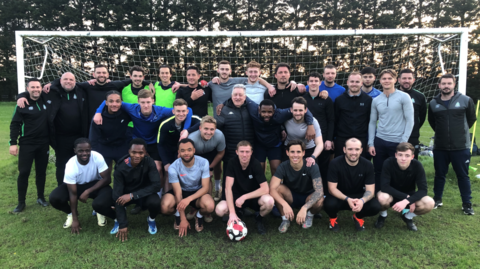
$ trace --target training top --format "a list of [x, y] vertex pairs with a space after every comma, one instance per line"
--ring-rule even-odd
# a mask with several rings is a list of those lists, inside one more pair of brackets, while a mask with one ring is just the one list
[[299, 171], [295, 171], [291, 165], [289, 160], [283, 162], [278, 166], [274, 176], [282, 180], [284, 185], [290, 189], [290, 191], [302, 194], [309, 194], [314, 192], [313, 179], [321, 178], [321, 176], [318, 165], [316, 163], [310, 167], [306, 167], [306, 161], [307, 160], [303, 159], [303, 166]]
[[82, 185], [102, 178], [100, 174], [108, 169], [108, 166], [105, 161], [102, 155], [97, 152], [92, 150], [89, 161], [86, 165], [81, 165], [78, 161], [77, 155], [70, 158], [65, 167], [64, 183], [69, 184], [75, 184]]
[[337, 98], [334, 105], [335, 115], [335, 137], [348, 138], [354, 137], [359, 138], [368, 138], [368, 128], [370, 120], [372, 98], [367, 94], [361, 91], [359, 95], [350, 96], [348, 91], [346, 91]]
[[[189, 86], [185, 87], [182, 87], [178, 90], [176, 95], [176, 99], [184, 99], [192, 110], [194, 115], [201, 117], [208, 115], [208, 102], [212, 100], [212, 91], [210, 87], [205, 87], [197, 86], [196, 88], [192, 88]], [[194, 90], [204, 90], [204, 95], [195, 100], [191, 99], [191, 95]]]
[[330, 96], [325, 99], [320, 97], [320, 91], [317, 96], [312, 97], [308, 91], [303, 96], [307, 102], [307, 106], [308, 110], [307, 111], [311, 112], [315, 118], [319, 123], [323, 138], [325, 140], [333, 141], [334, 135], [334, 124], [335, 120], [334, 111], [334, 104]]
[[129, 137], [128, 126], [129, 122], [131, 122], [131, 118], [125, 110], [121, 109], [114, 113], [110, 115], [106, 106], [102, 112], [102, 125], [97, 125], [92, 119], [91, 124], [89, 138], [91, 142], [92, 149], [100, 152], [103, 154], [105, 153], [98, 149], [103, 146], [112, 147], [119, 147], [123, 146], [130, 141]]
[[278, 89], [278, 85], [274, 85], [276, 92], [276, 94], [272, 97], [271, 98], [267, 90], [264, 93], [264, 99], [269, 99], [273, 101], [275, 103], [276, 107], [282, 109], [289, 108], [292, 106], [291, 103], [294, 98], [303, 95], [296, 89], [293, 91], [291, 91], [291, 87], [290, 85], [284, 89]]
[[328, 181], [334, 183], [338, 183], [337, 188], [340, 191], [345, 195], [352, 195], [364, 193], [365, 189], [365, 185], [375, 184], [374, 169], [373, 164], [365, 158], [361, 157], [359, 159], [359, 163], [355, 166], [351, 166], [346, 162], [346, 157], [342, 155], [337, 157], [333, 160], [330, 163], [328, 174]]
[[[399, 200], [407, 199], [411, 203], [418, 201], [427, 195], [428, 190], [425, 172], [421, 162], [413, 159], [407, 169], [403, 170], [399, 167], [398, 163], [395, 157], [388, 157], [383, 164], [381, 176], [381, 191], [389, 194], [393, 197]], [[416, 187], [419, 188], [415, 193]], [[406, 195], [410, 195], [409, 199]]]
[[172, 87], [175, 82], [172, 82], [168, 85], [164, 85], [159, 81], [158, 81], [154, 84], [155, 90], [155, 104], [156, 106], [160, 106], [168, 108], [173, 108], [173, 103], [176, 97], [176, 93], [172, 92]]
[[248, 79], [246, 83], [245, 82], [246, 91], [246, 95], [253, 101], [258, 104], [260, 104], [260, 102], [264, 100], [264, 94], [267, 88], [264, 86], [260, 84], [259, 80], [258, 80], [253, 84], [248, 83]]
[[375, 136], [383, 140], [396, 143], [407, 142], [411, 134], [414, 124], [414, 114], [413, 105], [409, 95], [397, 89], [387, 97], [384, 93], [373, 99], [372, 104], [370, 117], [368, 146], [374, 146], [374, 140]]
[[216, 129], [211, 139], [207, 141], [204, 140], [201, 136], [200, 130], [198, 130], [190, 134], [189, 134], [188, 138], [190, 138], [193, 142], [194, 140], [195, 148], [195, 154], [200, 155], [214, 151], [215, 151], [219, 152], [224, 150], [226, 146], [225, 142], [225, 138], [223, 134], [223, 132], [218, 129]]
[[9, 145], [17, 145], [17, 140], [20, 135], [19, 145], [30, 145], [49, 144], [49, 123], [48, 125], [49, 110], [51, 110], [51, 106], [40, 97], [35, 101], [31, 99], [29, 93], [26, 97], [29, 104], [22, 108], [15, 106], [15, 110], [10, 125], [10, 140]]
[[420, 130], [424, 123], [426, 119], [427, 111], [427, 106], [426, 99], [423, 93], [420, 92], [414, 89], [410, 89], [410, 90], [404, 92], [408, 94], [410, 97], [412, 101], [414, 109], [414, 124], [410, 138], [414, 138], [418, 139], [420, 136]]
[[[122, 195], [131, 193], [133, 197], [133, 201], [140, 199], [159, 192], [161, 187], [159, 174], [154, 161], [151, 157], [147, 156], [135, 167], [132, 167], [131, 163], [131, 159], [129, 155], [127, 155], [121, 158], [122, 161], [115, 165], [113, 192], [112, 196], [115, 202]], [[126, 210], [125, 206], [115, 203], [116, 217], [121, 229], [127, 227], [128, 225]]]
[[381, 94], [382, 92], [379, 90], [373, 87], [372, 86], [372, 90], [371, 91], [367, 93], [363, 91], [363, 88], [362, 91], [363, 92], [365, 93], [374, 99], [375, 98]]
[[[286, 121], [284, 125], [287, 133], [287, 137], [284, 144], [287, 145], [289, 141], [297, 139], [301, 140], [305, 143], [306, 149], [311, 149], [316, 147], [315, 141], [313, 140], [306, 140], [305, 137], [308, 125], [305, 121], [301, 123], [296, 123], [293, 118], [291, 119]], [[315, 130], [315, 138], [323, 136], [322, 135], [321, 130], [318, 122], [314, 117], [313, 121], [313, 125]]]
[[[123, 102], [121, 108], [129, 114], [134, 124], [133, 133], [133, 138], [143, 138], [148, 145], [157, 143], [157, 136], [160, 124], [167, 118], [173, 116], [172, 109], [164, 107], [153, 105], [152, 108], [152, 113], [146, 118], [141, 112], [141, 108], [139, 104], [131, 104]], [[189, 112], [185, 121], [185, 129], [190, 128], [191, 122], [192, 110], [188, 108]], [[98, 108], [96, 112], [100, 114], [105, 106], [105, 100]]]
[[194, 163], [192, 167], [188, 168], [184, 165], [181, 158], [179, 158], [170, 165], [168, 171], [169, 179], [169, 183], [180, 183], [181, 187], [183, 191], [190, 191], [192, 192], [197, 191], [202, 188], [202, 178], [210, 178], [209, 164], [208, 160], [200, 156], [194, 155]]
[[[244, 77], [238, 77], [236, 78], [230, 78], [227, 82], [219, 84], [217, 84], [210, 82], [208, 84], [212, 91], [213, 108], [214, 112], [215, 110], [218, 105], [223, 103], [230, 98], [233, 90], [233, 86], [236, 84], [245, 84], [248, 80], [248, 78]], [[218, 118], [217, 114], [215, 112], [213, 117]]]
[[[121, 94], [122, 98], [122, 101], [128, 103], [133, 104], [138, 103], [138, 92], [143, 89], [149, 90], [149, 86], [147, 85], [141, 88], [137, 88], [132, 85], [134, 84], [129, 84], [128, 86], [124, 87]], [[128, 125], [129, 127], [133, 128], [133, 122], [130, 121]]]
[[228, 163], [228, 166], [226, 170], [226, 177], [234, 177], [234, 183], [232, 187], [232, 192], [234, 197], [239, 197], [243, 195], [254, 191], [260, 188], [260, 184], [267, 182], [266, 178], [261, 165], [259, 161], [252, 156], [248, 165], [246, 169], [243, 170], [238, 156], [234, 156]]
[[332, 99], [333, 102], [335, 102], [335, 99], [339, 96], [344, 92], [345, 92], [345, 88], [335, 83], [333, 87], [329, 87], [325, 85], [324, 81], [322, 81], [320, 86], [319, 89], [320, 92], [324, 90], [325, 90], [328, 92], [328, 96]]

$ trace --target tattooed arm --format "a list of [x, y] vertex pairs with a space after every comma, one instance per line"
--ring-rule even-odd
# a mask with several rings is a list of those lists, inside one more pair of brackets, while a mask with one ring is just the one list
[[317, 202], [322, 200], [324, 196], [322, 181], [321, 177], [320, 176], [313, 179], [313, 186], [315, 191], [311, 195], [306, 204], [302, 207], [297, 215], [297, 222], [299, 225], [304, 224], [307, 213], [308, 210], [314, 206]]

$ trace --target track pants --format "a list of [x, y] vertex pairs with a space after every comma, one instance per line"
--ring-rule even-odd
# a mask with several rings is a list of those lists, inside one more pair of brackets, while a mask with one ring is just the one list
[[[351, 210], [350, 206], [349, 206], [347, 201], [339, 199], [331, 195], [327, 195], [324, 202], [324, 209], [327, 214], [330, 218], [336, 218], [339, 211], [344, 210]], [[357, 218], [361, 218], [361, 219], [365, 217], [374, 216], [380, 212], [381, 206], [377, 199], [374, 198], [365, 203], [361, 211], [357, 213], [355, 213]], [[363, 194], [349, 195], [349, 197], [354, 198], [360, 198], [364, 195]]]
[[28, 185], [28, 180], [31, 170], [34, 159], [35, 161], [36, 184], [37, 190], [37, 198], [44, 198], [44, 193], [46, 178], [46, 171], [48, 163], [49, 155], [49, 147], [48, 142], [46, 144], [36, 145], [21, 145], [19, 148], [18, 165], [19, 175], [17, 179], [17, 183], [18, 199], [19, 202], [25, 202]]

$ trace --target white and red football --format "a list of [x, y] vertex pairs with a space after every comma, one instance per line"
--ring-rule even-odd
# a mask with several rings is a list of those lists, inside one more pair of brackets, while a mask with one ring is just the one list
[[247, 227], [243, 221], [236, 221], [227, 226], [226, 233], [230, 240], [235, 241], [240, 241], [244, 240], [247, 235], [248, 231]]

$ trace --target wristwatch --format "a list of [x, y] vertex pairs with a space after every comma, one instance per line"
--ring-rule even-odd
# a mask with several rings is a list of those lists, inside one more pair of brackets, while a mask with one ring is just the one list
[[314, 158], [312, 159], [316, 160], [316, 158], [312, 153], [311, 158]]

